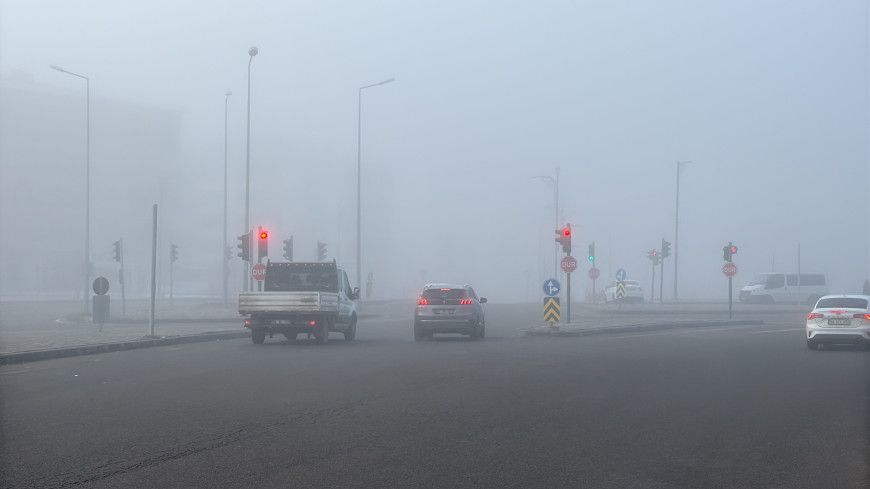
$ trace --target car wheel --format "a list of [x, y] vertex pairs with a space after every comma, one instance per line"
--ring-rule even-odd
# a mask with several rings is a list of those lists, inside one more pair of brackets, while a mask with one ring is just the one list
[[807, 345], [808, 349], [815, 350], [817, 350], [819, 346], [819, 344], [814, 341], [810, 340], [807, 340]]
[[251, 329], [251, 339], [254, 344], [263, 344], [265, 339], [266, 333], [264, 329], [261, 328]]
[[486, 334], [486, 330], [485, 319], [479, 323], [479, 337], [481, 338], [485, 338]]
[[350, 324], [348, 330], [344, 334], [345, 341], [352, 341], [355, 339], [356, 331], [356, 326], [357, 320], [356, 316], [352, 316]]

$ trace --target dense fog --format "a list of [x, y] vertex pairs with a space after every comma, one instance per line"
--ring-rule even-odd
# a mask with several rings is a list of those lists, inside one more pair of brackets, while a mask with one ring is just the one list
[[[586, 246], [595, 242], [599, 292], [620, 268], [648, 288], [653, 268], [646, 252], [674, 242], [664, 266], [664, 299], [674, 299], [674, 247], [679, 257], [679, 299], [728, 299], [721, 247], [731, 242], [738, 246], [736, 288], [763, 271], [827, 273], [830, 292], [857, 293], [870, 275], [868, 5], [866, 1], [794, 2], [594, 2], [354, 1], [316, 2], [29, 1], [0, 0], [0, 292], [4, 296], [81, 295], [85, 243], [87, 146], [90, 139], [90, 276], [119, 277], [111, 243], [123, 237], [128, 293], [143, 296], [149, 291], [153, 203], [159, 206], [158, 243], [161, 292], [167, 289], [170, 242], [180, 250], [172, 272], [176, 294], [220, 296], [224, 245], [231, 246], [230, 293], [238, 293], [247, 273], [236, 253], [237, 236], [244, 233], [248, 92], [250, 87], [250, 210], [252, 227], [270, 230], [269, 259], [282, 260], [282, 241], [293, 235], [296, 260], [315, 260], [318, 240], [347, 271], [354, 286], [372, 276], [372, 299], [413, 298], [425, 282], [468, 282], [493, 302], [538, 301], [542, 282], [558, 273], [555, 228], [571, 223], [574, 253], [581, 265], [572, 278], [573, 297], [582, 301], [592, 288]], [[361, 278], [357, 274], [357, 184], [360, 188]], [[223, 236], [225, 143], [227, 168], [227, 237]], [[675, 240], [679, 173], [679, 237]]]

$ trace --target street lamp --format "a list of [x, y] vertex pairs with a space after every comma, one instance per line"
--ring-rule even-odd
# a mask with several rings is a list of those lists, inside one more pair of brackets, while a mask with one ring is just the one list
[[85, 76], [68, 71], [55, 65], [50, 65], [50, 68], [85, 80], [86, 82], [86, 112], [87, 110], [86, 123], [87, 127], [86, 132], [86, 206], [84, 258], [84, 289], [83, 293], [84, 307], [84, 313], [87, 314], [90, 310], [89, 304], [90, 260], [90, 107], [89, 84], [89, 78]]
[[681, 166], [688, 164], [691, 161], [682, 161], [684, 162], [677, 161], [676, 190], [676, 218], [675, 227], [674, 250], [673, 254], [674, 256], [674, 299], [678, 299], [678, 256], [677, 252], [678, 248], [679, 212], [679, 190], [680, 172]]
[[357, 254], [356, 260], [357, 264], [357, 285], [362, 291], [361, 276], [362, 272], [361, 263], [361, 98], [363, 89], [369, 88], [393, 82], [395, 78], [390, 78], [383, 81], [369, 85], [360, 87], [358, 94], [358, 164], [357, 187]]
[[225, 93], [225, 150], [224, 173], [224, 197], [223, 228], [221, 256], [223, 267], [222, 266], [223, 274], [223, 297], [224, 307], [228, 306], [228, 263], [229, 257], [225, 255], [229, 246], [227, 242], [228, 194], [228, 99], [232, 94], [231, 90]]
[[[552, 185], [554, 192], [554, 229], [559, 229], [560, 226], [559, 221], [559, 173], [560, 169], [556, 167], [556, 175], [555, 179], [549, 176], [538, 176], [532, 177], [548, 181]], [[556, 242], [554, 249], [554, 277], [556, 277], [558, 273], [558, 261], [559, 263], [558, 252], [559, 244]]]
[[[249, 233], [250, 229], [250, 95], [251, 63], [253, 59], [258, 53], [258, 48], [255, 45], [248, 50], [249, 57], [248, 72], [247, 105], [247, 131], [246, 154], [246, 177], [245, 200], [245, 233]], [[244, 283], [246, 284], [245, 290], [252, 290], [252, 283], [248, 286], [249, 281], [247, 278]], [[250, 262], [247, 262], [246, 270], [245, 274], [249, 276]], [[250, 240], [250, 234], [248, 236]]]

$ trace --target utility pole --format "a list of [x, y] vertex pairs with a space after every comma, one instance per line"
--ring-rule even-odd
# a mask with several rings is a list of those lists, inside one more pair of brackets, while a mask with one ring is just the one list
[[681, 166], [690, 163], [690, 161], [677, 161], [676, 197], [676, 218], [675, 227], [674, 250], [674, 300], [678, 300], [678, 257], [677, 253], [679, 230], [679, 193], [680, 171]]

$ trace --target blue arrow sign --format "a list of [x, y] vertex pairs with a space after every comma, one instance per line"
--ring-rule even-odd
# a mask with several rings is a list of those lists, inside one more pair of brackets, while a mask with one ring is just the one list
[[545, 295], [552, 297], [558, 295], [561, 289], [561, 286], [558, 280], [552, 278], [545, 281], [543, 285], [543, 291]]
[[624, 282], [626, 277], [626, 273], [624, 269], [619, 269], [616, 273], [616, 278], [618, 282]]

